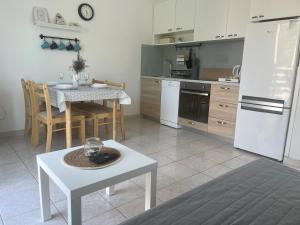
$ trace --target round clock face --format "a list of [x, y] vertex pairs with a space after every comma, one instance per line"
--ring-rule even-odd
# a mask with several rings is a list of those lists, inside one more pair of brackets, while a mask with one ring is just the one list
[[84, 3], [80, 5], [78, 9], [79, 16], [84, 20], [88, 21], [92, 19], [94, 16], [94, 12], [93, 7], [88, 4]]

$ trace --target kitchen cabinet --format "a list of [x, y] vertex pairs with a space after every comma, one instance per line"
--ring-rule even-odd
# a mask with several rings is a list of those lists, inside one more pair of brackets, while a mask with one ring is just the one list
[[209, 111], [208, 132], [214, 134], [230, 139], [234, 139], [235, 129], [236, 118], [238, 99], [239, 91], [239, 87], [230, 85], [212, 85], [211, 88], [210, 107]]
[[227, 28], [226, 32], [227, 38], [241, 38], [245, 37], [246, 29], [249, 22], [250, 8], [250, 0], [230, 0], [229, 3], [229, 7], [227, 24]]
[[196, 7], [196, 15], [195, 26], [194, 41], [205, 41], [225, 38], [226, 34], [227, 18], [229, 3], [228, 5], [229, 0], [197, 0]]
[[167, 33], [174, 32], [175, 20], [176, 1], [174, 0], [167, 0], [155, 4], [154, 7], [154, 13], [153, 24], [154, 34], [162, 34]]
[[195, 8], [196, 0], [165, 0], [154, 5], [154, 16], [153, 20], [154, 32], [155, 35], [162, 34], [177, 32], [182, 31], [193, 30], [195, 22]]
[[241, 38], [245, 37], [245, 33], [247, 25], [249, 20], [250, 8], [250, 0], [197, 0], [196, 15], [196, 20], [194, 38], [195, 41], [205, 41], [236, 38]]
[[176, 16], [175, 31], [183, 31], [192, 30], [194, 29], [195, 21], [195, 7], [196, 3], [195, 0], [177, 0], [176, 3]]
[[251, 7], [250, 20], [252, 21], [256, 21], [274, 19], [282, 18], [295, 17], [300, 16], [300, 1], [298, 0], [252, 0], [251, 3]]
[[141, 81], [141, 114], [148, 117], [158, 120], [160, 119], [161, 103], [161, 80], [152, 78], [142, 78]]

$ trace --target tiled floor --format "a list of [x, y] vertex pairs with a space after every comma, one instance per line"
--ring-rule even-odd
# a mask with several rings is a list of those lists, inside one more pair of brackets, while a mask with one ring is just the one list
[[[244, 165], [258, 158], [254, 155], [234, 149], [232, 145], [190, 131], [174, 129], [159, 125], [158, 123], [136, 117], [132, 117], [126, 120], [127, 139], [124, 144], [157, 160], [159, 165], [158, 174], [158, 191], [157, 198], [159, 204], [211, 180], [227, 172]], [[28, 137], [17, 136], [8, 138], [0, 138], [0, 225], [32, 225], [43, 224], [54, 225], [66, 224], [66, 200], [64, 194], [57, 188], [55, 184], [51, 182], [51, 195], [53, 219], [45, 223], [41, 223], [40, 216], [35, 155], [44, 150], [44, 144], [37, 149], [32, 148]], [[103, 190], [92, 194], [83, 198], [82, 205], [84, 225], [96, 225], [100, 224], [111, 225], [117, 224], [144, 211], [144, 177], [142, 176], [116, 185], [116, 194], [110, 197], [106, 196]], [[62, 134], [54, 137], [54, 149], [64, 149], [64, 135]]]

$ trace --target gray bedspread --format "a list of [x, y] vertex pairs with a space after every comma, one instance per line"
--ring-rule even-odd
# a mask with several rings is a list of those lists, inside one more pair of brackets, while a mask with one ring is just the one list
[[286, 167], [278, 163], [268, 160], [260, 159], [201, 186], [140, 215], [125, 222], [121, 225], [195, 225], [199, 224], [212, 225], [276, 225], [287, 225], [291, 224], [296, 225], [300, 225], [300, 172]]

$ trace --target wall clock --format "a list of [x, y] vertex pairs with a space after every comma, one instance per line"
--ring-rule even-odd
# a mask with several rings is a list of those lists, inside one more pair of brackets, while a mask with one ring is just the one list
[[78, 7], [78, 11], [79, 15], [83, 20], [88, 21], [92, 19], [93, 19], [94, 15], [94, 11], [91, 5], [87, 4], [88, 3], [84, 3], [82, 4]]

